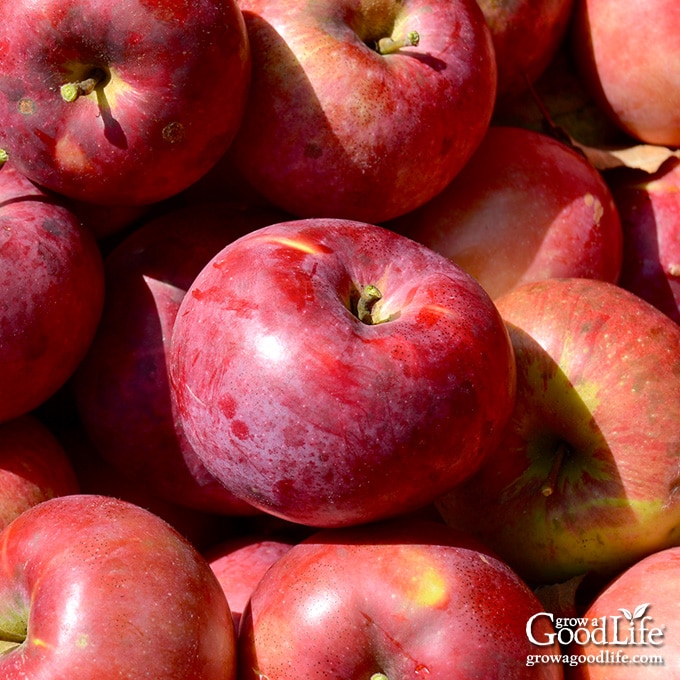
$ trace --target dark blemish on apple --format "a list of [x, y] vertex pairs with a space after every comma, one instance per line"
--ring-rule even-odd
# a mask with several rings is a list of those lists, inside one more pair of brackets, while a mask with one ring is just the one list
[[42, 226], [43, 230], [54, 236], [60, 237], [63, 236], [63, 230], [58, 220], [48, 218], [42, 222]]
[[250, 432], [249, 428], [247, 424], [240, 420], [234, 420], [231, 425], [231, 429], [232, 433], [237, 439], [244, 440], [248, 439], [250, 436]]
[[35, 103], [32, 99], [24, 97], [19, 100], [17, 106], [19, 112], [23, 115], [31, 115], [35, 112], [36, 108]]
[[321, 157], [323, 153], [323, 148], [319, 145], [312, 142], [308, 142], [304, 148], [304, 155], [309, 158], [316, 159]]
[[185, 136], [185, 128], [180, 122], [172, 122], [163, 127], [162, 134], [163, 139], [171, 144], [176, 144], [182, 142]]

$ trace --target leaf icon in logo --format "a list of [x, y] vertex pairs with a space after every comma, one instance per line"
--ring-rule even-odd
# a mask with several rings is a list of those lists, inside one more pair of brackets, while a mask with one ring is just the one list
[[644, 616], [647, 609], [650, 605], [650, 603], [646, 603], [644, 604], [640, 604], [634, 611], [632, 619], [638, 619], [643, 617]]
[[633, 620], [633, 616], [630, 611], [624, 608], [619, 609], [627, 620], [631, 621]]

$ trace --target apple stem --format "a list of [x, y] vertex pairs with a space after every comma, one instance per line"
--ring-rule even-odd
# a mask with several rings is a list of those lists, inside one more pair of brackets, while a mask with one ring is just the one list
[[376, 303], [382, 298], [382, 294], [376, 286], [369, 284], [364, 287], [357, 302], [356, 309], [356, 315], [362, 323], [369, 325], [375, 324], [376, 320], [373, 316], [373, 309]]
[[67, 102], [74, 102], [81, 96], [88, 95], [92, 93], [106, 78], [106, 74], [103, 69], [95, 68], [91, 72], [89, 77], [80, 81], [67, 83], [61, 86], [60, 91], [62, 98]]
[[395, 40], [390, 37], [381, 38], [376, 44], [376, 51], [382, 55], [392, 54], [404, 47], [417, 46], [420, 40], [420, 36], [418, 32], [412, 31], [407, 34], [407, 36], [399, 40]]
[[2, 629], [0, 629], [0, 641], [19, 644], [23, 643], [26, 639], [26, 634], [22, 634], [16, 633]]
[[371, 680], [389, 680], [387, 676], [381, 672], [380, 672], [373, 674], [370, 679]]
[[542, 494], [546, 497], [550, 496], [555, 492], [557, 484], [557, 478], [565, 456], [568, 451], [568, 446], [565, 442], [561, 442], [557, 449], [556, 454], [554, 459], [546, 482], [541, 490]]

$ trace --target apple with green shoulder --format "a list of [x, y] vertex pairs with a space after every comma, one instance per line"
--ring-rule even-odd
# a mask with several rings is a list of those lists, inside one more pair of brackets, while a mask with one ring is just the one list
[[236, 639], [228, 604], [213, 572], [197, 550], [160, 518], [136, 505], [109, 497], [81, 494], [50, 499], [22, 513], [0, 535], [0, 551], [4, 557], [0, 566], [0, 675], [4, 678], [31, 677], [45, 679], [113, 677], [148, 677], [168, 679], [234, 680], [236, 676]]
[[250, 57], [244, 20], [235, 0], [155, 0], [124, 0], [114, 3], [92, 3], [79, 0], [46, 0], [38, 4], [22, 0], [3, 0], [0, 33], [3, 67], [0, 77], [0, 142], [18, 168], [36, 183], [75, 199], [107, 205], [153, 203], [177, 193], [206, 173], [231, 143], [242, 118], [250, 74]]
[[517, 392], [514, 411], [499, 444], [485, 459], [477, 473], [437, 501], [445, 522], [476, 534], [532, 584], [558, 583], [586, 573], [605, 579], [648, 554], [680, 543], [680, 497], [678, 493], [677, 461], [680, 451], [677, 423], [680, 418], [680, 326], [644, 300], [611, 283], [590, 279], [552, 279], [524, 285], [495, 301], [508, 326], [516, 358]]
[[244, 118], [232, 147], [239, 170], [257, 192], [296, 217], [338, 217], [378, 223], [410, 211], [436, 194], [457, 174], [481, 140], [492, 115], [496, 91], [496, 68], [491, 37], [481, 10], [474, 0], [318, 0], [304, 4], [293, 0], [243, 0], [239, 3], [245, 19], [252, 52], [252, 82]]
[[[345, 680], [395, 680], [427, 678], [434, 680], [501, 678], [508, 680], [560, 680], [563, 676], [561, 664], [527, 666], [527, 656], [537, 652], [526, 636], [526, 621], [543, 609], [538, 599], [518, 575], [475, 539], [436, 522], [397, 520], [383, 523], [317, 532], [292, 547], [268, 569], [254, 590], [242, 617], [238, 643], [241, 680], [258, 680], [265, 677], [283, 680], [341, 678]], [[539, 635], [554, 632], [548, 620], [541, 619]], [[559, 652], [557, 644], [542, 649], [546, 654]]]
[[449, 260], [422, 245], [383, 227], [346, 220], [313, 218], [273, 224], [244, 235], [215, 255], [196, 277], [182, 301], [174, 324], [169, 359], [171, 389], [185, 435], [208, 470], [238, 497], [282, 519], [317, 526], [334, 526], [360, 523], [421, 508], [475, 470], [496, 442], [513, 406], [515, 381], [513, 353], [505, 326], [489, 296], [473, 278]]

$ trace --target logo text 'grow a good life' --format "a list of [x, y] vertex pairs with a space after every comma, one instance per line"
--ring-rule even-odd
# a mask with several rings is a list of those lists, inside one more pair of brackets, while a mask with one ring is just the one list
[[[636, 663], [663, 664], [663, 658], [657, 655], [644, 655], [638, 654], [632, 657], [622, 650], [635, 650], [639, 651], [643, 648], [657, 648], [664, 643], [665, 626], [655, 624], [652, 616], [646, 614], [651, 603], [644, 603], [631, 610], [624, 608], [619, 609], [620, 614], [590, 618], [584, 617], [556, 617], [551, 612], [539, 612], [530, 617], [526, 625], [527, 638], [535, 646], [542, 647], [554, 646], [558, 642], [563, 650], [573, 644], [607, 653], [593, 654], [593, 663], [627, 663], [633, 658], [637, 659]], [[541, 633], [537, 632], [535, 624], [546, 619], [552, 624], [552, 630], [548, 632], [541, 626]], [[609, 647], [618, 647], [616, 652], [610, 652]], [[584, 662], [589, 662], [589, 657], [582, 654]], [[575, 655], [565, 655], [565, 659], [570, 659]]]

